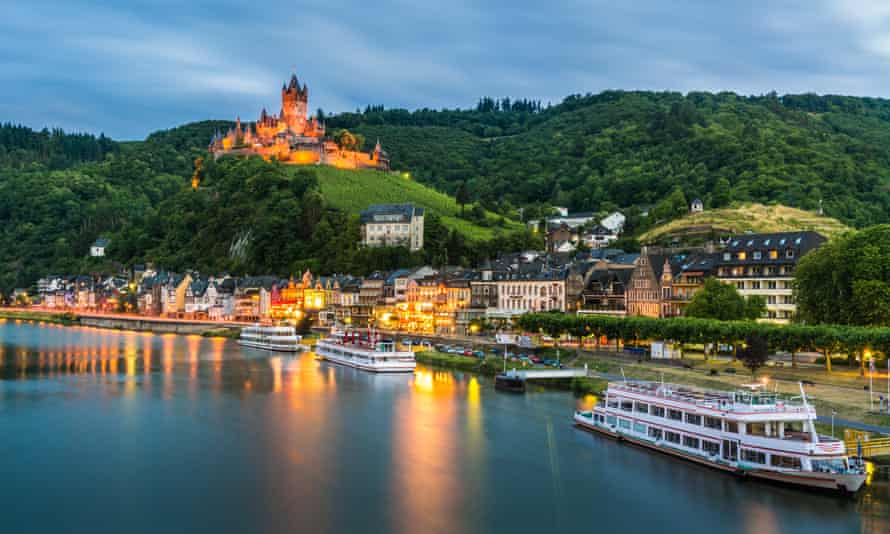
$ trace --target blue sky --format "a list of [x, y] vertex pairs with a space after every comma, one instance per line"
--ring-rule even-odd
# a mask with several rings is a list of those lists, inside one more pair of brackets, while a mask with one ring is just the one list
[[108, 134], [118, 139], [140, 139], [152, 131], [206, 118], [255, 118], [262, 106], [277, 111], [280, 85], [294, 71], [310, 87], [310, 107], [336, 113], [375, 103], [391, 107], [469, 107], [482, 95], [536, 98], [557, 103], [566, 95], [611, 89], [698, 90], [730, 90], [746, 94], [814, 92], [890, 97], [890, 0], [729, 0], [599, 1], [450, 0], [446, 2], [395, 0], [360, 1], [110, 0], [4, 0], [0, 20], [0, 120]]

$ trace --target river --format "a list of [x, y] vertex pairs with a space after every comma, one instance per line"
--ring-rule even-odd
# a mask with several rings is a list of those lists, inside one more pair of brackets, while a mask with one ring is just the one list
[[669, 532], [763, 534], [786, 533], [890, 533], [890, 486], [876, 482], [853, 499], [746, 481], [579, 431], [569, 423], [573, 408], [592, 399], [577, 399], [565, 392], [539, 391], [517, 396], [496, 392], [488, 378], [421, 367], [411, 376], [377, 376], [316, 361], [312, 355], [274, 356], [226, 340], [0, 321], [0, 491], [3, 533], [116, 532], [139, 533], [177, 532], [486, 533], [619, 532], [623, 534]]

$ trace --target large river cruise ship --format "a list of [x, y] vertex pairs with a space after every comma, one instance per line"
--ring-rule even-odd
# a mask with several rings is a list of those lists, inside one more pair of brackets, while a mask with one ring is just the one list
[[415, 356], [412, 351], [398, 351], [394, 341], [384, 338], [378, 333], [371, 331], [352, 330], [346, 331], [332, 330], [331, 335], [317, 342], [315, 349], [316, 354], [322, 359], [368, 371], [389, 373], [398, 372], [413, 372], [416, 366]]
[[238, 343], [244, 346], [282, 352], [298, 352], [304, 350], [304, 346], [301, 343], [301, 336], [297, 335], [294, 326], [280, 326], [258, 324], [242, 328]]
[[747, 390], [734, 392], [712, 391], [655, 382], [615, 382], [609, 384], [605, 396], [593, 410], [575, 412], [574, 421], [580, 427], [655, 450], [736, 474], [815, 488], [855, 492], [865, 483], [866, 475], [863, 464], [847, 456], [844, 443], [837, 439], [818, 435], [815, 428], [816, 411], [808, 401], [801, 385], [801, 397], [784, 398], [753, 385]]

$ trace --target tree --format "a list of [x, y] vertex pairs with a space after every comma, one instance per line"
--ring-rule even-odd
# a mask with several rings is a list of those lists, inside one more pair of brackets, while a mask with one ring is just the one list
[[464, 206], [471, 201], [470, 195], [465, 182], [461, 182], [458, 186], [455, 196], [456, 202], [460, 205], [461, 209], [461, 216], [464, 212]]
[[878, 225], [844, 235], [825, 244], [803, 257], [796, 268], [794, 285], [796, 292], [799, 318], [806, 323], [826, 323], [872, 326], [890, 326], [890, 268], [890, 225]]
[[753, 377], [759, 368], [765, 365], [768, 359], [769, 351], [768, 343], [765, 337], [755, 334], [751, 334], [745, 337], [745, 347], [740, 351], [739, 356], [744, 366], [750, 370]]
[[714, 208], [721, 208], [729, 205], [732, 200], [732, 192], [730, 183], [728, 179], [724, 177], [720, 177], [716, 181], [714, 185], [711, 197], [711, 203]]
[[753, 320], [761, 317], [766, 308], [762, 297], [756, 296], [746, 298], [739, 293], [735, 286], [721, 282], [712, 277], [705, 280], [704, 286], [695, 293], [690, 303], [686, 308], [685, 315], [691, 317], [715, 319], [724, 321], [739, 320]]

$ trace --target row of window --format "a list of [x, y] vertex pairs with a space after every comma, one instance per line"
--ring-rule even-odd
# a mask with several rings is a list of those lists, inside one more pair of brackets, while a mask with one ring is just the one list
[[[666, 441], [675, 445], [680, 445], [688, 449], [701, 450], [710, 455], [716, 456], [720, 454], [720, 443], [655, 427], [636, 422], [614, 416], [605, 416], [605, 422], [610, 425], [616, 425], [623, 430], [632, 430], [638, 434], [645, 434], [653, 439]], [[770, 466], [789, 469], [801, 469], [801, 458], [772, 454], [769, 457]], [[741, 453], [741, 459], [746, 462], [764, 465], [767, 463], [767, 456], [764, 452], [752, 449], [742, 448]], [[597, 415], [597, 420], [602, 422], [604, 417]]]
[[738, 423], [731, 421], [724, 421], [718, 418], [691, 413], [685, 413], [680, 410], [655, 405], [651, 405], [638, 401], [634, 402], [626, 399], [620, 400], [612, 398], [608, 400], [607, 405], [610, 408], [616, 408], [626, 412], [634, 412], [643, 414], [647, 414], [658, 417], [664, 417], [671, 420], [697, 426], [704, 426], [711, 429], [722, 430], [733, 433], [738, 433]]
[[[760, 260], [766, 258], [773, 260], [779, 259], [780, 255], [779, 251], [776, 249], [771, 249], [765, 253], [759, 250], [752, 251], [750, 255], [752, 260]], [[735, 259], [743, 261], [747, 260], [749, 256], [748, 251], [739, 251], [735, 253]], [[795, 253], [794, 249], [789, 248], [785, 250], [784, 257], [787, 259], [792, 259], [795, 257]], [[730, 252], [723, 252], [723, 261], [731, 261], [734, 255]]]

